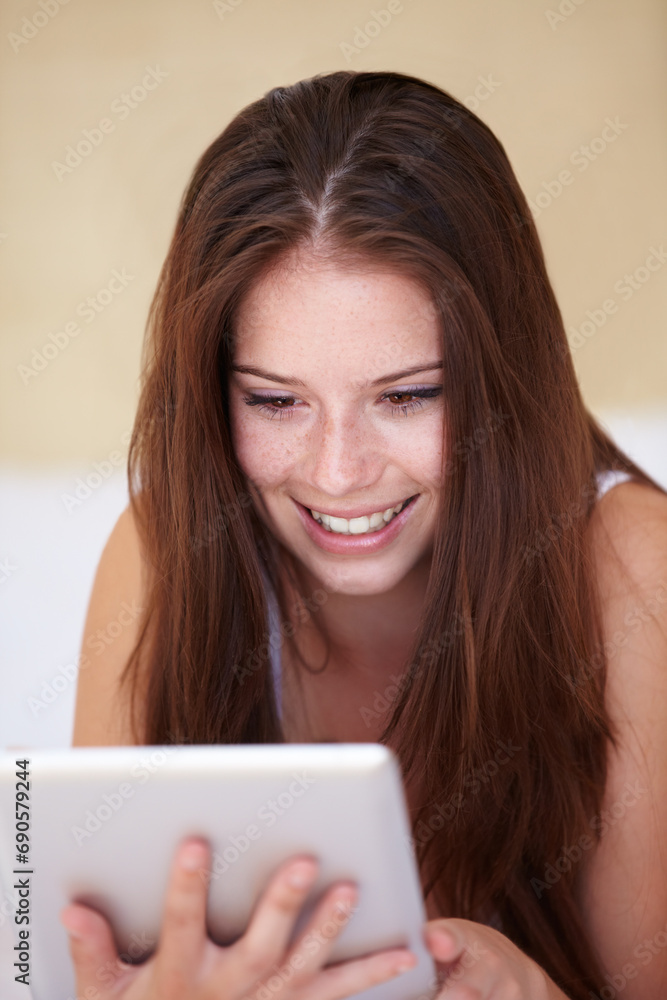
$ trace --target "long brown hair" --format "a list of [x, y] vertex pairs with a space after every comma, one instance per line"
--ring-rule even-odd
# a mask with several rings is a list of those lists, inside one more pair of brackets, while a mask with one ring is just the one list
[[[545, 872], [591, 828], [605, 789], [607, 742], [615, 739], [604, 705], [601, 617], [585, 529], [596, 498], [596, 471], [626, 469], [639, 481], [662, 489], [620, 450], [584, 406], [532, 216], [501, 144], [484, 123], [451, 95], [417, 78], [394, 72], [329, 73], [273, 90], [241, 111], [200, 158], [188, 186], [150, 313], [139, 404], [128, 465], [131, 504], [152, 574], [143, 631], [122, 679], [130, 680], [138, 742], [255, 743], [283, 741], [270, 670], [264, 573], [275, 586], [283, 622], [295, 618], [281, 596], [280, 573], [289, 560], [258, 517], [230, 441], [227, 388], [236, 306], [254, 282], [288, 253], [301, 248], [342, 263], [365, 262], [410, 276], [427, 288], [443, 322], [446, 475], [421, 626], [401, 684], [396, 684], [381, 741], [394, 738], [405, 779], [415, 776], [424, 792], [412, 826], [417, 856], [440, 913], [476, 920], [498, 913], [504, 933], [543, 967], [570, 997], [583, 1000], [605, 983], [575, 903], [576, 863], [545, 884]], [[137, 697], [141, 649], [147, 682]]]

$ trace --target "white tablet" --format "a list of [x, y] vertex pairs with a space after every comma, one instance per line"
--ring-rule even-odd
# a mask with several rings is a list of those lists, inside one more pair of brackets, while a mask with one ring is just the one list
[[277, 866], [299, 852], [311, 853], [319, 859], [319, 875], [293, 933], [298, 935], [323, 891], [338, 879], [352, 879], [359, 885], [355, 912], [333, 942], [330, 963], [393, 947], [407, 946], [419, 957], [414, 969], [357, 994], [365, 1000], [428, 1000], [436, 991], [436, 969], [421, 937], [425, 916], [399, 765], [393, 752], [380, 743], [109, 747], [3, 752], [0, 756], [0, 874], [5, 890], [15, 894], [16, 911], [12, 919], [17, 946], [14, 978], [30, 984], [34, 1000], [73, 1000], [75, 984], [66, 931], [58, 920], [59, 911], [72, 900], [97, 907], [111, 922], [120, 954], [127, 960], [142, 960], [154, 950], [159, 933], [163, 899], [176, 846], [188, 834], [207, 838], [212, 850], [207, 916], [210, 936], [220, 944], [229, 944], [244, 932], [255, 904]]

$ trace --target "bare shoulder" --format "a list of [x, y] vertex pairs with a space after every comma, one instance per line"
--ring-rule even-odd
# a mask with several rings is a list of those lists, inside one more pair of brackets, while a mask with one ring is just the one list
[[105, 545], [96, 571], [83, 632], [77, 690], [73, 738], [73, 745], [113, 745], [133, 743], [129, 722], [129, 706], [126, 694], [129, 688], [121, 689], [120, 678], [138, 639], [143, 620], [149, 583], [148, 566], [142, 551], [139, 534], [129, 505], [119, 517]]
[[[600, 814], [590, 818], [590, 828], [600, 830], [601, 839], [595, 850], [585, 854], [580, 863], [578, 887], [579, 900], [587, 927], [609, 975], [624, 976], [626, 1000], [662, 996], [661, 980], [667, 973], [667, 952], [652, 948], [667, 923], [667, 861], [661, 846], [667, 841], [667, 497], [651, 487], [626, 482], [609, 490], [596, 505], [590, 524], [593, 557], [600, 596], [607, 676], [605, 704], [618, 737], [618, 748], [609, 747], [607, 779]], [[625, 956], [626, 965], [621, 969], [618, 956]]]
[[667, 496], [652, 488], [638, 483], [623, 483], [609, 490], [596, 505], [590, 524], [593, 562], [601, 604], [605, 659], [607, 663], [607, 707], [614, 721], [627, 728], [631, 723], [637, 737], [646, 739], [660, 689], [667, 684]]
[[667, 568], [667, 496], [654, 488], [635, 482], [626, 482], [611, 488], [595, 506], [590, 523], [591, 538], [601, 592], [609, 598], [633, 581], [644, 589], [658, 583]]

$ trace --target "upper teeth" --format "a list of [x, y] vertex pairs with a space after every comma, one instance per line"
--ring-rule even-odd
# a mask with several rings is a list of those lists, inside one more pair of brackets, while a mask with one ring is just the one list
[[374, 532], [381, 528], [403, 509], [409, 501], [405, 500], [396, 505], [383, 511], [375, 512], [370, 515], [347, 519], [312, 510], [312, 516], [326, 528], [332, 532], [346, 534], [360, 534]]

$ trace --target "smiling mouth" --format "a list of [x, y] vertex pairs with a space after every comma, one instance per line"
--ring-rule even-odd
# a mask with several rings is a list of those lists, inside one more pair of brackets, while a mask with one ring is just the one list
[[409, 498], [393, 507], [367, 515], [349, 519], [330, 515], [306, 508], [312, 517], [326, 530], [332, 533], [347, 535], [364, 535], [379, 532], [388, 525], [411, 502], [417, 498], [418, 494]]

